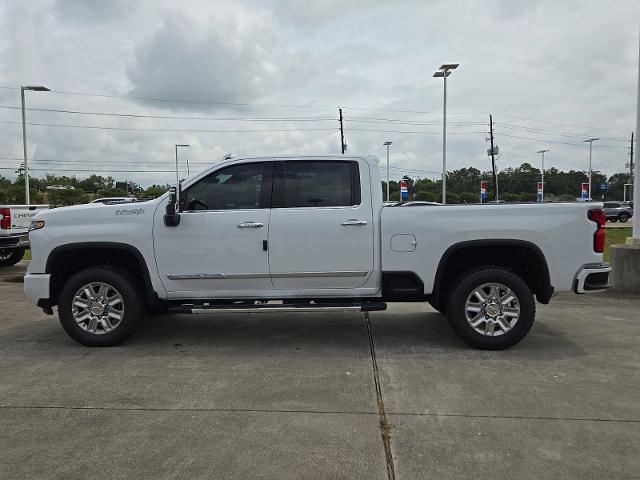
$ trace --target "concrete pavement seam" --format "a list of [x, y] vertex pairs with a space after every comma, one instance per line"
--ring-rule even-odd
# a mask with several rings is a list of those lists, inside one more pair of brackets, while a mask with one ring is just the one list
[[378, 415], [379, 412], [327, 410], [292, 410], [236, 408], [183, 408], [161, 407], [111, 407], [89, 406], [42, 405], [12, 405], [6, 404], [0, 406], [0, 410], [20, 410], [18, 409], [27, 410], [31, 409], [36, 410], [63, 410], [108, 411], [129, 411], [140, 412], [144, 411], [155, 412], [183, 412], [242, 413], [275, 413], [292, 414], [296, 413], [307, 414], [333, 414], [356, 415]]
[[375, 347], [370, 319], [368, 312], [364, 312], [365, 321], [366, 325], [372, 362], [372, 366], [376, 395], [379, 417], [379, 421], [385, 456], [388, 480], [395, 480], [395, 472], [393, 456], [391, 450], [390, 430], [391, 428], [386, 416], [384, 403], [379, 376], [379, 372], [376, 357]]
[[488, 415], [466, 414], [447, 414], [425, 413], [397, 412], [388, 412], [387, 414], [391, 416], [414, 416], [452, 418], [466, 418], [489, 419], [499, 419], [534, 420], [550, 420], [595, 422], [628, 423], [640, 423], [640, 419], [612, 419], [589, 417], [558, 417], [505, 415]]
[[[44, 410], [48, 409], [57, 410], [115, 411], [186, 412], [210, 412], [249, 413], [318, 414], [370, 415], [380, 415], [380, 412], [352, 411], [328, 410], [293, 410], [259, 409], [207, 408], [182, 408], [160, 407], [110, 407], [88, 406], [40, 405], [6, 405], [0, 405], [0, 410], [30, 410]], [[452, 418], [504, 419], [527, 420], [548, 420], [620, 423], [640, 423], [640, 419], [610, 419], [590, 417], [573, 417], [513, 416], [485, 415], [463, 414], [447, 414], [400, 412], [384, 412], [389, 416], [414, 416]]]

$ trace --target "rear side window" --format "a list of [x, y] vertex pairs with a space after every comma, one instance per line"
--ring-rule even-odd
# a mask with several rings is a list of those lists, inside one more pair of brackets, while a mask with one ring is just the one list
[[289, 208], [302, 207], [323, 207], [352, 206], [360, 203], [360, 188], [358, 163], [350, 161], [322, 161], [304, 160], [279, 162], [276, 168], [276, 180], [274, 184], [273, 201], [273, 206]]
[[619, 207], [619, 205], [615, 203], [604, 203], [604, 208], [615, 208]]

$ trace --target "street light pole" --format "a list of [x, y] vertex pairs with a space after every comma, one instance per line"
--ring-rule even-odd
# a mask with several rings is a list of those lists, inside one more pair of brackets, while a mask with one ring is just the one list
[[25, 173], [25, 202], [28, 206], [30, 203], [30, 195], [29, 174], [27, 153], [26, 128], [25, 91], [29, 90], [32, 91], [49, 91], [48, 87], [40, 86], [21, 86], [21, 101], [22, 123], [23, 150], [23, 154]]
[[542, 154], [541, 155], [541, 185], [542, 183], [541, 203], [544, 203], [544, 186], [545, 188], [544, 181], [544, 158], [545, 152], [549, 152], [551, 150], [546, 149], [545, 150], [541, 150], [536, 153]]
[[598, 138], [591, 138], [583, 141], [584, 143], [588, 142], [589, 144], [589, 163], [588, 180], [589, 184], [588, 191], [588, 197], [589, 195], [588, 201], [591, 202], [592, 200], [591, 192], [592, 170], [592, 145], [593, 141], [597, 141], [600, 139]]
[[387, 147], [387, 174], [386, 195], [386, 199], [388, 203], [390, 200], [390, 175], [389, 168], [390, 170], [389, 163], [389, 151], [390, 145], [394, 142], [388, 141], [386, 141], [383, 145]]
[[442, 179], [442, 203], [446, 205], [446, 117], [447, 95], [446, 80], [453, 70], [457, 68], [460, 64], [443, 64], [438, 71], [433, 74], [433, 77], [438, 78], [442, 77], [444, 82], [443, 83], [444, 88], [443, 97], [443, 156]]
[[[640, 135], [640, 41], [639, 43], [639, 53], [638, 76], [637, 109], [636, 130], [636, 134], [635, 138], [636, 146], [635, 150], [636, 154], [636, 159], [634, 163], [633, 188], [633, 194], [632, 198], [636, 203], [640, 198], [640, 160]], [[630, 243], [634, 245], [640, 245], [640, 221], [636, 218], [633, 223], [632, 234], [632, 240], [627, 240], [627, 243]]]
[[187, 144], [175, 144], [175, 155], [176, 177], [176, 196], [178, 203], [179, 206], [180, 204], [180, 200], [179, 196], [180, 192], [179, 183], [179, 177], [178, 156], [178, 147], [188, 147], [191, 145]]

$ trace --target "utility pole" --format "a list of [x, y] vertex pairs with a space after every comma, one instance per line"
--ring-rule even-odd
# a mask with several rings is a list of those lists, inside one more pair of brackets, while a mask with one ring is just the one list
[[342, 108], [339, 108], [339, 120], [340, 124], [341, 140], [341, 153], [344, 154], [345, 152], [345, 145], [344, 138], [343, 119]]
[[494, 142], [493, 127], [492, 116], [490, 113], [490, 145], [491, 149], [492, 169], [493, 174], [494, 192], [494, 200], [497, 202], [499, 198], [498, 195], [498, 183], [496, 171], [495, 160], [495, 153]]

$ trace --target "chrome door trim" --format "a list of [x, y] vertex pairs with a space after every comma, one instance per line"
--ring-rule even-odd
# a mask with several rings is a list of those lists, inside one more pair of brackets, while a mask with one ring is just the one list
[[336, 277], [362, 277], [366, 276], [370, 272], [364, 271], [336, 271], [330, 272], [293, 272], [271, 273], [271, 277], [278, 278], [313, 278]]
[[233, 274], [211, 273], [183, 274], [167, 274], [168, 280], [197, 280], [220, 279], [238, 279], [267, 278], [271, 277], [278, 278], [315, 278], [338, 277], [363, 277], [367, 276], [369, 272], [365, 271], [337, 271], [333, 272], [288, 272], [265, 274], [267, 273], [243, 273]]
[[211, 273], [199, 273], [197, 274], [167, 274], [167, 278], [170, 280], [197, 280], [220, 279], [239, 279], [262, 278], [269, 278], [269, 273], [243, 273], [233, 274]]

